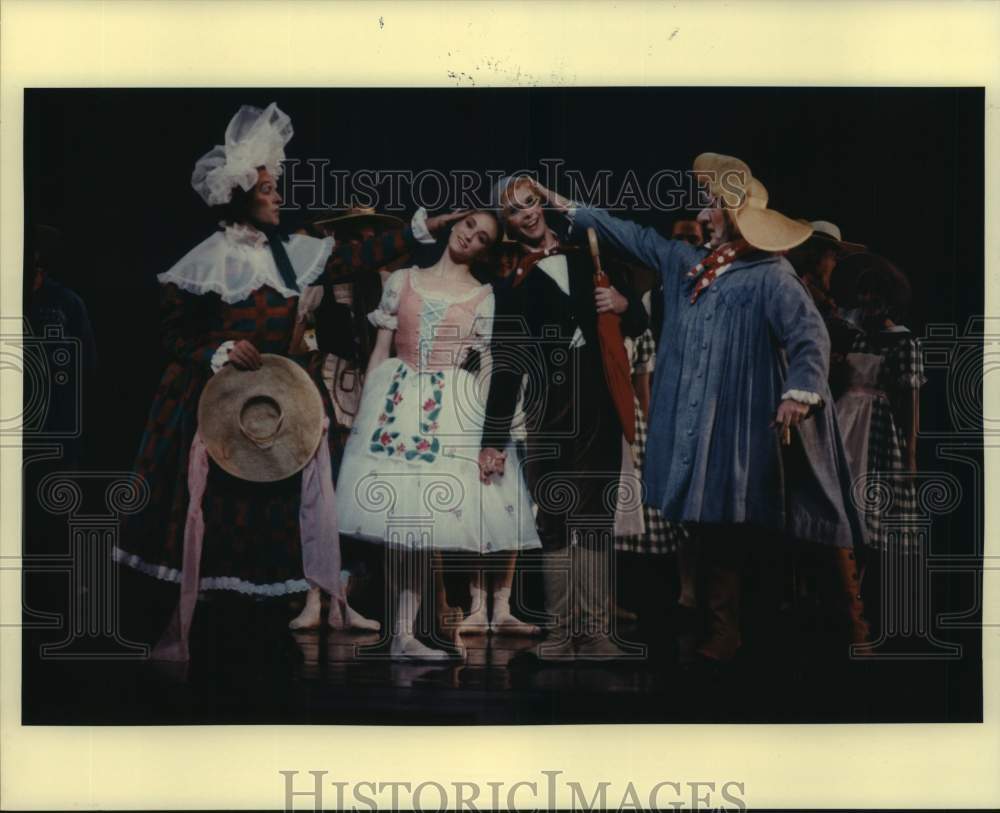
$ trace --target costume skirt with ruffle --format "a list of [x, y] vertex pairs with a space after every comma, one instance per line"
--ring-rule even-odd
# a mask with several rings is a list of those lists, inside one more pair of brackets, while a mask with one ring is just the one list
[[514, 445], [508, 445], [505, 475], [492, 477], [489, 484], [480, 483], [478, 461], [482, 433], [484, 400], [476, 377], [459, 368], [420, 373], [399, 359], [387, 359], [370, 373], [365, 383], [361, 406], [346, 447], [337, 486], [337, 512], [341, 533], [372, 541], [412, 548], [455, 550], [480, 553], [540, 547], [531, 504]]

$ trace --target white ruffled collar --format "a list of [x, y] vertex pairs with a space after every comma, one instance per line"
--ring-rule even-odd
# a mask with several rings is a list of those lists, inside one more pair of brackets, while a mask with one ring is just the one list
[[294, 297], [319, 278], [334, 247], [334, 238], [319, 239], [303, 235], [291, 235], [284, 247], [295, 272], [299, 291], [294, 291], [285, 285], [278, 270], [264, 233], [250, 226], [236, 224], [217, 231], [189, 252], [167, 271], [157, 276], [161, 284], [174, 284], [183, 290], [197, 295], [216, 293], [228, 304], [239, 303], [261, 287], [269, 286], [286, 297]]
[[235, 223], [231, 224], [221, 222], [219, 223], [227, 240], [237, 245], [245, 245], [256, 248], [265, 247], [268, 245], [268, 238], [266, 234], [258, 229], [248, 224]]

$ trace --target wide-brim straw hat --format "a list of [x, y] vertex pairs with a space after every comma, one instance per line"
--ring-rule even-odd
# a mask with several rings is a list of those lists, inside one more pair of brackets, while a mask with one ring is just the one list
[[768, 192], [762, 183], [753, 176], [747, 164], [737, 158], [715, 153], [703, 153], [695, 159], [693, 168], [696, 174], [706, 182], [710, 193], [722, 200], [722, 204], [729, 210], [744, 239], [753, 246], [764, 251], [785, 251], [803, 243], [812, 233], [811, 227], [768, 208]]
[[390, 215], [379, 213], [373, 208], [359, 207], [352, 207], [345, 210], [323, 214], [311, 221], [313, 226], [349, 225], [353, 228], [362, 228], [367, 225], [383, 228], [401, 228], [406, 224], [401, 219]]
[[303, 469], [315, 453], [321, 440], [324, 409], [319, 389], [304, 369], [289, 359], [274, 354], [262, 354], [262, 366], [256, 370], [239, 370], [229, 364], [213, 376], [203, 390], [198, 407], [199, 430], [212, 460], [227, 473], [241, 479], [256, 482], [271, 482], [288, 478]]

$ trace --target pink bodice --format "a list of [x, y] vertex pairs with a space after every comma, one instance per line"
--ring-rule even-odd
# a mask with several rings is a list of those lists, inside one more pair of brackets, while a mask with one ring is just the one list
[[492, 292], [491, 285], [484, 285], [463, 295], [433, 290], [413, 280], [421, 272], [417, 269], [408, 269], [400, 293], [397, 316], [398, 322], [395, 339], [397, 357], [413, 368], [423, 372], [452, 369], [461, 364], [468, 350], [488, 339], [489, 314], [484, 313], [483, 306]]

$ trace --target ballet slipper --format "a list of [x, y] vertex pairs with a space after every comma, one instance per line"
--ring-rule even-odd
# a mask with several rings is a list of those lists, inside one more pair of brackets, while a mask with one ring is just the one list
[[390, 656], [393, 660], [402, 661], [444, 661], [449, 660], [449, 655], [444, 651], [430, 648], [411, 635], [398, 635], [393, 637], [390, 646]]
[[457, 627], [457, 638], [466, 635], [485, 635], [489, 630], [489, 624], [484, 590], [476, 585], [470, 585], [471, 605], [469, 614], [464, 617]]
[[522, 636], [534, 637], [542, 634], [542, 630], [538, 626], [521, 620], [514, 616], [510, 609], [510, 588], [500, 588], [493, 592], [493, 609], [492, 618], [489, 625], [489, 630], [493, 633], [499, 635]]

